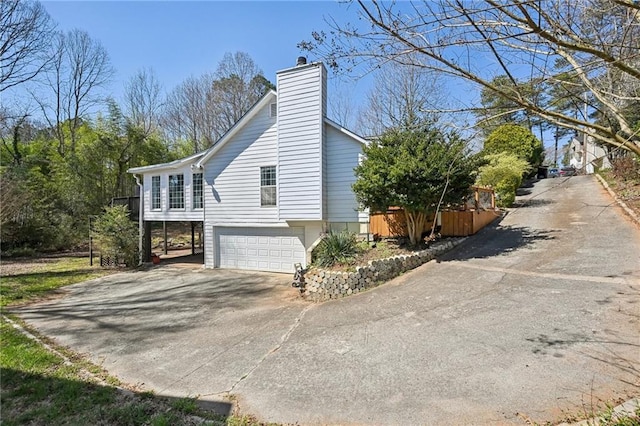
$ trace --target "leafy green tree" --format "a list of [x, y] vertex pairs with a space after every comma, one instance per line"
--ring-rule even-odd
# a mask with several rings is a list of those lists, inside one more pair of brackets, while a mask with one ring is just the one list
[[492, 187], [495, 191], [496, 195], [496, 204], [501, 207], [508, 207], [512, 205], [515, 200], [516, 191], [522, 182], [523, 175], [531, 169], [529, 164], [526, 161], [511, 153], [503, 152], [495, 154], [490, 154], [484, 157], [487, 163], [480, 168], [477, 183], [479, 185]]
[[132, 167], [167, 161], [171, 159], [167, 149], [155, 134], [145, 135], [144, 129], [132, 123], [125, 118], [116, 102], [109, 101], [109, 115], [97, 119], [94, 125], [86, 125], [79, 131], [77, 153], [66, 162], [76, 169], [73, 175], [74, 184], [85, 200], [85, 204], [90, 207], [85, 214], [96, 214], [115, 197], [132, 196], [136, 186], [134, 177], [126, 171]]
[[541, 141], [534, 136], [530, 131], [523, 127], [513, 124], [504, 124], [492, 132], [487, 138], [484, 144], [484, 154], [495, 154], [504, 152], [512, 154], [528, 162], [532, 167], [536, 167], [543, 163], [544, 155], [544, 148]]
[[129, 266], [137, 265], [140, 256], [138, 242], [138, 226], [129, 217], [129, 209], [125, 206], [115, 206], [106, 208], [105, 212], [96, 221], [94, 225], [93, 233], [96, 244], [104, 255], [124, 261], [125, 264]]
[[[478, 120], [477, 125], [486, 137], [500, 126], [506, 124], [518, 124], [531, 130], [535, 128], [539, 130], [539, 136], [542, 141], [544, 130], [550, 126], [547, 121], [531, 114], [517, 103], [498, 92], [493, 91], [485, 87], [481, 91], [481, 100], [482, 108], [474, 111]], [[492, 84], [506, 91], [516, 91], [527, 97], [533, 104], [542, 105], [548, 102], [548, 96], [543, 83], [539, 79], [523, 80], [516, 79], [512, 76], [500, 75], [491, 80]]]
[[[135, 179], [125, 171], [130, 167], [168, 161], [172, 159], [167, 149], [155, 133], [146, 135], [143, 129], [124, 118], [115, 102], [109, 102], [109, 114], [99, 117], [95, 122], [85, 121], [75, 131], [76, 149], [62, 155], [59, 151], [54, 129], [37, 128], [22, 115], [10, 114], [0, 115], [0, 160], [2, 165], [0, 175], [2, 191], [1, 226], [3, 252], [24, 247], [42, 251], [70, 248], [87, 241], [89, 216], [99, 214], [112, 198], [118, 196], [132, 196], [135, 189]], [[18, 117], [12, 120], [7, 118], [12, 116]]]
[[71, 247], [79, 242], [79, 236], [86, 227], [76, 226], [79, 219], [68, 213], [61, 196], [61, 187], [56, 183], [60, 181], [56, 173], [57, 165], [47, 160], [48, 144], [37, 140], [22, 148], [23, 160], [21, 164], [4, 168], [0, 173], [0, 184], [2, 188], [1, 213], [2, 218], [1, 231], [3, 252], [24, 246], [39, 251], [47, 251]]
[[[522, 108], [516, 103], [511, 100], [500, 95], [500, 94], [484, 88], [481, 91], [481, 102], [482, 108], [475, 112], [478, 122], [478, 126], [486, 136], [501, 125], [510, 123], [525, 124], [530, 124], [530, 118]], [[491, 83], [506, 90], [514, 90], [520, 83], [516, 80], [512, 80], [506, 75], [500, 75], [491, 80]]]
[[469, 193], [469, 189], [475, 178], [474, 174], [478, 161], [478, 157], [469, 155], [466, 143], [455, 133], [446, 133], [430, 125], [406, 130], [391, 129], [364, 149], [365, 159], [355, 170], [357, 178], [353, 188], [359, 202], [372, 210], [383, 211], [392, 206], [404, 208], [408, 233], [411, 245], [419, 242], [429, 214], [434, 213], [440, 203], [457, 204]]

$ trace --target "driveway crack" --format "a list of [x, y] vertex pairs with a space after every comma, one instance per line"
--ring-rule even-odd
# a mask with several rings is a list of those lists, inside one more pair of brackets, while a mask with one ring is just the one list
[[457, 261], [452, 261], [451, 263], [457, 266], [467, 268], [500, 273], [520, 275], [533, 277], [559, 279], [564, 280], [583, 281], [600, 283], [615, 284], [624, 284], [629, 280], [623, 277], [593, 276], [572, 274], [554, 273], [547, 273], [498, 267], [468, 263]]
[[279, 343], [273, 348], [268, 351], [250, 370], [234, 383], [228, 391], [225, 392], [231, 393], [238, 385], [246, 379], [272, 354], [276, 352], [288, 341], [290, 337], [293, 333], [299, 326], [303, 318], [308, 311], [316, 305], [309, 305], [302, 310], [297, 316], [294, 320], [293, 323], [289, 329], [281, 338]]
[[[279, 343], [275, 347], [271, 349], [244, 375], [232, 385], [230, 389], [206, 395], [223, 395], [231, 393], [237, 385], [252, 374], [255, 369], [262, 364], [267, 357], [281, 348], [286, 342], [299, 325], [306, 312], [316, 305], [309, 305], [302, 310], [296, 317], [292, 325], [281, 338]], [[211, 363], [212, 359], [210, 359], [205, 362], [197, 366], [182, 376], [175, 380], [168, 386], [167, 386], [159, 392], [164, 392], [172, 387], [172, 386], [190, 376], [197, 371]], [[213, 358], [215, 358], [231, 350], [228, 348], [216, 354]], [[230, 346], [234, 347], [241, 343], [244, 339], [244, 338]]]

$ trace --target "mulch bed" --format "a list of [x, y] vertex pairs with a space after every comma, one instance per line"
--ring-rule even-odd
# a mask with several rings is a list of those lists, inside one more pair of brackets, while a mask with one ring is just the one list
[[[384, 239], [380, 241], [371, 242], [369, 248], [365, 248], [354, 258], [350, 262], [335, 264], [328, 268], [319, 268], [322, 269], [330, 269], [331, 271], [342, 272], [353, 271], [358, 266], [363, 266], [367, 265], [369, 261], [382, 259], [400, 255], [408, 255], [428, 248], [428, 245], [424, 243], [416, 246], [409, 245], [407, 239]], [[366, 247], [366, 241], [361, 244]]]

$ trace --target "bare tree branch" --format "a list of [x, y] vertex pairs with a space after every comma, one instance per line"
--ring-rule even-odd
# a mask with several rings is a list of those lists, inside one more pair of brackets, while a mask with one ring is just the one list
[[383, 64], [376, 74], [373, 86], [367, 96], [367, 101], [364, 109], [360, 115], [357, 126], [361, 134], [369, 136], [375, 136], [380, 135], [390, 128], [412, 128], [417, 125], [422, 125], [426, 121], [435, 121], [435, 115], [428, 112], [436, 106], [444, 106], [447, 102], [438, 76], [428, 70], [414, 67], [395, 62]]
[[[58, 33], [53, 39], [51, 50], [51, 70], [46, 74], [45, 85], [49, 95], [31, 91], [33, 97], [40, 107], [45, 119], [54, 130], [59, 145], [58, 150], [62, 156], [66, 155], [67, 149], [74, 153], [76, 145], [76, 133], [83, 121], [93, 108], [104, 100], [101, 91], [106, 87], [113, 77], [114, 71], [107, 52], [100, 42], [93, 39], [84, 31], [76, 29], [66, 33]], [[67, 139], [71, 141], [67, 147]]]
[[174, 89], [168, 96], [163, 116], [162, 123], [168, 139], [187, 142], [192, 146], [191, 153], [198, 152], [209, 147], [230, 128], [273, 86], [262, 74], [249, 55], [243, 52], [225, 54], [214, 74], [206, 74], [199, 77], [191, 77]]
[[55, 26], [49, 15], [39, 2], [16, 0], [1, 0], [0, 8], [0, 92], [33, 79], [49, 65], [51, 58], [48, 53]]
[[147, 136], [159, 128], [159, 124], [161, 111], [164, 101], [161, 97], [161, 86], [155, 73], [152, 69], [143, 68], [136, 73], [125, 85], [125, 104], [128, 116], [131, 123], [141, 128], [145, 136]]
[[[332, 65], [347, 71], [363, 66], [374, 68], [389, 61], [402, 62], [418, 68], [433, 70], [447, 76], [472, 82], [480, 89], [494, 93], [555, 126], [586, 132], [604, 144], [625, 149], [640, 155], [640, 141], [637, 126], [626, 112], [640, 104], [640, 10], [637, 4], [623, 0], [578, 0], [571, 2], [563, 0], [530, 1], [510, 0], [487, 0], [483, 2], [463, 2], [459, 0], [438, 0], [408, 3], [368, 2], [356, 0], [365, 24], [358, 27], [351, 25], [335, 26], [329, 36], [323, 33], [312, 33], [313, 40], [300, 43], [300, 47], [313, 51]], [[583, 104], [586, 92], [590, 113], [597, 113], [596, 121], [571, 111], [561, 110], [546, 101], [539, 90], [531, 91], [529, 82], [534, 82], [544, 91], [563, 83], [564, 75], [572, 75], [581, 90], [573, 89], [564, 93], [566, 106]], [[493, 84], [494, 77], [506, 75], [513, 82], [509, 86]]]

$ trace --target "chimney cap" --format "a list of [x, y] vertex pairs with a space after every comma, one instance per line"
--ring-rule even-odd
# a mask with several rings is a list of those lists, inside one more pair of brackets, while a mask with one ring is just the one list
[[299, 56], [297, 59], [297, 61], [296, 66], [300, 66], [308, 64], [307, 63], [307, 58], [303, 56]]

